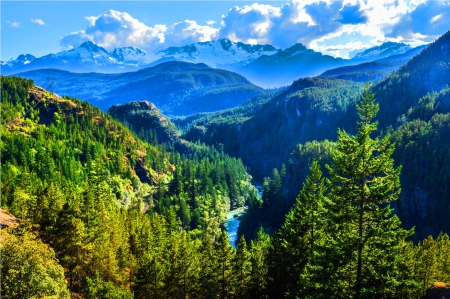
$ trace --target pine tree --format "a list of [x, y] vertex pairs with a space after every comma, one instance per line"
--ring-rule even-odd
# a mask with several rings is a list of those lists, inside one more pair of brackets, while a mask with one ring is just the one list
[[234, 298], [245, 298], [245, 291], [250, 278], [250, 274], [251, 266], [249, 253], [247, 249], [247, 245], [244, 236], [241, 236], [236, 251], [235, 256], [232, 262], [232, 269], [233, 273], [232, 275], [234, 288], [235, 292], [234, 294]]
[[270, 288], [274, 296], [282, 296], [295, 297], [302, 286], [299, 280], [304, 271], [307, 264], [314, 265], [314, 260], [315, 242], [323, 233], [323, 227], [324, 219], [322, 218], [325, 213], [324, 208], [325, 197], [324, 195], [326, 190], [318, 162], [314, 161], [310, 169], [310, 173], [307, 178], [300, 193], [296, 200], [296, 203], [286, 217], [285, 223], [277, 237], [272, 240], [273, 245], [270, 251], [271, 260], [269, 264]]
[[225, 230], [222, 230], [218, 237], [217, 241], [214, 244], [214, 249], [215, 257], [214, 257], [217, 262], [216, 273], [216, 277], [220, 292], [219, 298], [223, 299], [230, 298], [231, 294], [233, 293], [231, 288], [232, 272], [232, 260], [234, 257], [235, 252], [233, 248], [229, 242], [228, 236]]
[[394, 151], [394, 147], [389, 141], [389, 134], [380, 139], [372, 139], [369, 135], [377, 129], [377, 122], [373, 121], [378, 112], [379, 108], [375, 101], [374, 95], [367, 84], [364, 89], [362, 100], [356, 106], [360, 120], [357, 124], [357, 134], [352, 136], [343, 131], [338, 131], [338, 140], [336, 148], [333, 153], [333, 162], [331, 166], [327, 165], [330, 175], [329, 186], [330, 190], [329, 197], [333, 201], [332, 214], [333, 225], [329, 232], [334, 240], [334, 253], [328, 257], [333, 260], [336, 273], [335, 290], [345, 297], [363, 298], [368, 297], [389, 297], [399, 283], [396, 279], [397, 271], [397, 266], [400, 261], [399, 246], [401, 240], [408, 236], [409, 232], [400, 227], [400, 220], [396, 215], [392, 215], [393, 209], [389, 207], [389, 203], [397, 199], [400, 192], [400, 168], [394, 169], [394, 162], [391, 157]]

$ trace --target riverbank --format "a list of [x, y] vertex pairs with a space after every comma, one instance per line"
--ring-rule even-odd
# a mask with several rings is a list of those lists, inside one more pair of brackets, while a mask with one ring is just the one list
[[239, 225], [240, 222], [239, 217], [246, 211], [247, 207], [241, 207], [234, 210], [230, 211], [226, 214], [225, 228], [227, 232], [229, 239], [230, 244], [234, 247], [236, 247], [235, 242], [236, 244], [237, 238], [237, 232]]

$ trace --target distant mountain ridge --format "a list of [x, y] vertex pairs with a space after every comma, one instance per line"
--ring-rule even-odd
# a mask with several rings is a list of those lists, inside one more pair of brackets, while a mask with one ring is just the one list
[[205, 64], [196, 64], [184, 62], [170, 61], [133, 72], [119, 74], [75, 73], [52, 69], [43, 69], [16, 74], [19, 76], [34, 80], [36, 84], [45, 85], [49, 78], [55, 82], [53, 91], [63, 95], [69, 95], [77, 97], [101, 108], [105, 111], [114, 104], [121, 104], [136, 100], [147, 100], [153, 102], [165, 115], [187, 115], [199, 112], [206, 112], [232, 108], [241, 104], [254, 96], [265, 93], [263, 89], [250, 83], [247, 79], [240, 75], [229, 71], [211, 68]]
[[389, 56], [401, 54], [405, 53], [413, 48], [409, 45], [402, 43], [389, 42], [385, 42], [379, 46], [375, 46], [368, 49], [362, 52], [357, 53], [352, 59], [354, 61], [371, 59], [375, 57], [377, 59], [385, 58]]
[[161, 60], [173, 59], [174, 60], [195, 63], [204, 63], [211, 67], [217, 68], [232, 69], [245, 65], [257, 59], [263, 55], [273, 55], [281, 51], [270, 45], [255, 45], [245, 44], [241, 42], [233, 42], [226, 38], [213, 41], [201, 42], [181, 47], [170, 47], [166, 50], [160, 51], [155, 55], [155, 60], [154, 64]]
[[369, 80], [373, 82], [382, 80], [393, 72], [398, 70], [412, 58], [428, 47], [425, 45], [413, 48], [402, 54], [397, 54], [380, 59], [355, 65], [350, 65], [328, 70], [321, 74], [320, 77], [326, 77], [332, 79], [340, 79], [349, 80], [357, 82], [365, 82]]
[[76, 72], [102, 72], [115, 73], [133, 70], [145, 65], [146, 57], [146, 53], [139, 49], [132, 47], [118, 48], [109, 53], [103, 48], [89, 41], [81, 44], [78, 48], [53, 54], [49, 54], [39, 58], [37, 58], [29, 54], [25, 55], [21, 55], [16, 59], [0, 63], [1, 67], [1, 71], [3, 75], [8, 75], [20, 72], [31, 70], [51, 68]]
[[203, 63], [213, 68], [218, 68], [236, 72], [247, 77], [252, 83], [265, 87], [274, 87], [285, 86], [302, 77], [311, 77], [316, 76], [329, 69], [362, 63], [401, 54], [412, 48], [407, 44], [388, 42], [356, 54], [355, 58], [349, 60], [326, 55], [307, 48], [301, 44], [296, 44], [284, 50], [278, 49], [271, 45], [252, 45], [239, 42], [233, 42], [228, 39], [220, 39], [213, 41], [203, 42], [177, 47], [170, 47], [156, 53], [146, 53], [140, 49], [132, 47], [117, 48], [110, 52], [99, 46], [89, 41], [82, 44], [77, 48], [37, 58], [29, 54], [4, 62], [0, 62], [2, 74], [9, 75], [21, 72], [49, 68], [80, 73], [92, 72], [105, 73], [120, 73], [137, 70], [170, 61], [178, 61], [194, 63]]

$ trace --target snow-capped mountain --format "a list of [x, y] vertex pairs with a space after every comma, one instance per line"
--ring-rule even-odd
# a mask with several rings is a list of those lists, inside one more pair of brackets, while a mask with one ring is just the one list
[[201, 42], [181, 47], [169, 47], [168, 49], [158, 52], [155, 56], [155, 61], [152, 65], [162, 61], [174, 60], [195, 63], [204, 63], [211, 67], [227, 69], [234, 69], [252, 62], [263, 55], [269, 56], [277, 53], [281, 50], [269, 45], [252, 45], [239, 42], [235, 43], [227, 39], [221, 39], [219, 40], [205, 42]]
[[387, 42], [377, 46], [373, 47], [366, 50], [362, 52], [356, 54], [351, 60], [358, 61], [365, 61], [385, 58], [389, 56], [401, 54], [405, 53], [413, 48], [411, 46], [403, 43]]
[[117, 48], [115, 49], [110, 53], [110, 57], [115, 59], [116, 61], [129, 64], [133, 63], [138, 64], [142, 63], [141, 64], [145, 61], [146, 56], [145, 58], [146, 53], [143, 51], [137, 48], [131, 47], [125, 47], [121, 48]]
[[15, 60], [11, 60], [7, 62], [1, 62], [1, 72], [6, 75], [26, 71], [40, 69], [51, 68], [76, 72], [101, 72], [114, 73], [140, 69], [144, 64], [145, 56], [145, 52], [139, 49], [132, 47], [118, 48], [109, 53], [102, 47], [101, 47], [89, 41], [82, 43], [79, 47], [67, 51], [63, 51], [55, 54], [49, 54], [39, 58], [29, 55], [21, 55]]
[[245, 76], [255, 84], [266, 87], [273, 87], [290, 84], [294, 80], [304, 77], [316, 76], [329, 69], [349, 65], [354, 65], [403, 54], [412, 48], [408, 44], [387, 42], [359, 53], [351, 60], [337, 58], [314, 51], [301, 44], [297, 44], [284, 50], [278, 49], [271, 45], [252, 45], [239, 42], [233, 42], [228, 39], [220, 39], [213, 41], [196, 43], [179, 47], [170, 47], [156, 53], [146, 53], [142, 50], [132, 47], [117, 48], [110, 52], [99, 46], [89, 41], [82, 44], [77, 48], [37, 58], [31, 55], [21, 55], [16, 59], [0, 63], [2, 74], [7, 75], [34, 70], [51, 68], [79, 73], [93, 72], [104, 73], [118, 73], [134, 71], [169, 61], [176, 61], [194, 63], [204, 63], [210, 67], [233, 71]]
[[17, 69], [21, 67], [30, 63], [36, 59], [36, 57], [30, 54], [22, 54], [18, 56], [17, 59], [11, 59], [7, 61], [0, 61], [0, 64], [2, 69], [6, 68], [9, 69]]

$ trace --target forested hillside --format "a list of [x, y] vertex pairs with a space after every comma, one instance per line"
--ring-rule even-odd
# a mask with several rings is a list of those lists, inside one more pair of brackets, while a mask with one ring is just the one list
[[[203, 263], [216, 263], [211, 254], [216, 254], [211, 247], [201, 256], [202, 241], [207, 246], [224, 233], [220, 232], [226, 211], [233, 207], [241, 206], [256, 194], [249, 182], [250, 178], [241, 162], [205, 146], [188, 157], [167, 150], [165, 145], [151, 145], [142, 141], [126, 127], [87, 103], [71, 98], [62, 98], [36, 86], [30, 81], [13, 77], [2, 77], [2, 170], [2, 207], [20, 219], [21, 226], [11, 232], [2, 234], [6, 241], [2, 243], [2, 298], [27, 298], [32, 295], [65, 297], [68, 288], [74, 297], [82, 293], [88, 298], [104, 298], [109, 295], [118, 298], [131, 298], [131, 290], [143, 298], [157, 276], [158, 281], [154, 288], [158, 293], [175, 291], [172, 282], [180, 272], [174, 268], [173, 258], [185, 258], [184, 253], [178, 257], [175, 252], [187, 250], [198, 257], [204, 256]], [[45, 258], [28, 263], [29, 251], [16, 251], [18, 247], [29, 246], [45, 253]], [[188, 275], [198, 275], [200, 264], [192, 261]], [[47, 271], [34, 271], [47, 264], [49, 260], [58, 262]], [[47, 281], [56, 287], [33, 285], [32, 279]], [[221, 246], [230, 247], [225, 235]], [[17, 276], [13, 273], [30, 273], [31, 276]], [[161, 253], [172, 260], [161, 260]], [[210, 272], [215, 280], [219, 272]], [[13, 283], [15, 278], [20, 284]]]
[[151, 144], [166, 144], [170, 146], [174, 146], [177, 152], [186, 153], [193, 145], [180, 138], [181, 135], [177, 127], [165, 116], [161, 112], [154, 104], [147, 101], [134, 101], [120, 105], [115, 105], [108, 109], [108, 114], [126, 125], [136, 133], [143, 140]]
[[[263, 102], [255, 99], [238, 108], [231, 111], [231, 115], [224, 117], [227, 113], [208, 115], [195, 120], [192, 127], [183, 135], [187, 140], [194, 141], [199, 140], [208, 144], [223, 144], [226, 151], [231, 154], [242, 158], [245, 164], [249, 166], [253, 175], [259, 179], [270, 174], [273, 168], [277, 167], [286, 162], [291, 152], [297, 144], [327, 138], [336, 138], [336, 127], [348, 128], [348, 119], [354, 119], [354, 112], [353, 105], [359, 97], [363, 84], [344, 80], [332, 80], [320, 78], [305, 78], [294, 82], [291, 86], [282, 91], [269, 100]], [[240, 111], [245, 110], [249, 111], [242, 115]]]
[[[350, 125], [357, 119], [354, 104], [360, 96], [361, 84], [342, 80], [314, 78], [298, 80], [291, 86], [269, 100], [247, 103], [248, 114], [234, 122], [232, 111], [240, 111], [244, 106], [216, 114], [191, 117], [193, 124], [184, 135], [189, 141], [200, 140], [209, 144], [224, 144], [225, 151], [241, 158], [258, 180], [271, 176], [274, 181], [283, 173], [281, 191], [282, 197], [269, 215], [261, 216], [266, 223], [265, 228], [272, 232], [283, 224], [284, 215], [292, 205], [308, 172], [308, 167], [314, 158], [319, 159], [322, 166], [330, 160], [332, 148], [337, 137], [336, 128], [341, 128], [353, 134], [355, 129]], [[449, 222], [446, 216], [448, 203], [446, 186], [450, 184], [447, 166], [450, 154], [447, 150], [449, 139], [447, 121], [450, 110], [449, 92], [446, 86], [450, 84], [448, 72], [450, 35], [447, 33], [429, 46], [400, 69], [372, 87], [380, 106], [378, 134], [391, 134], [391, 141], [398, 145], [394, 155], [396, 166], [403, 165], [404, 170], [401, 174], [402, 190], [399, 201], [393, 204], [405, 228], [416, 226], [415, 240], [420, 240], [431, 234], [436, 237], [442, 231], [449, 233]], [[253, 236], [260, 225], [258, 221], [249, 223]], [[227, 115], [227, 119], [220, 116]], [[274, 174], [275, 167], [278, 174]]]
[[[262, 201], [258, 200], [242, 162], [214, 149], [198, 144], [191, 148], [189, 155], [182, 155], [151, 138], [153, 145], [143, 141], [125, 126], [87, 103], [53, 94], [24, 79], [11, 77], [2, 79], [2, 208], [19, 218], [19, 227], [2, 229], [2, 282], [2, 298], [24, 298], [52, 296], [60, 298], [218, 298], [334, 297], [339, 298], [374, 296], [381, 298], [419, 298], [433, 282], [450, 280], [450, 243], [448, 235], [442, 234], [436, 239], [430, 237], [415, 245], [406, 239], [414, 234], [413, 230], [405, 230], [391, 208], [379, 203], [396, 201], [400, 191], [400, 168], [395, 166], [392, 157], [394, 150], [388, 135], [380, 139], [371, 139], [377, 125], [372, 121], [378, 108], [368, 88], [357, 109], [360, 119], [356, 137], [340, 131], [337, 145], [299, 147], [299, 152], [315, 152], [307, 148], [317, 148], [331, 161], [328, 170], [331, 175], [325, 184], [318, 163], [312, 161], [309, 175], [292, 210], [286, 217], [276, 213], [283, 195], [281, 188], [287, 173], [283, 170], [265, 181]], [[260, 229], [248, 244], [242, 236], [236, 249], [232, 248], [222, 227], [225, 211], [245, 204], [249, 204], [249, 211], [241, 223], [250, 221], [264, 225], [267, 214], [279, 218], [283, 228], [271, 237]], [[352, 175], [358, 177], [360, 173], [369, 180], [351, 183], [344, 177]], [[359, 152], [366, 152], [370, 166], [366, 173]], [[331, 155], [325, 154], [328, 147], [337, 148]], [[369, 192], [362, 198], [358, 192], [366, 188]]]

